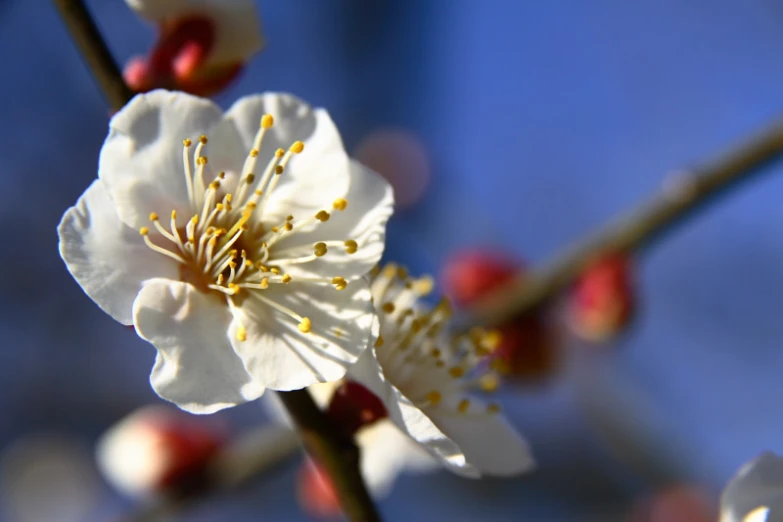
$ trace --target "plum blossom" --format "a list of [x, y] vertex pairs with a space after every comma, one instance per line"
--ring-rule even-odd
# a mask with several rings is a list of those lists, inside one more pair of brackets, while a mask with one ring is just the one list
[[290, 390], [341, 378], [377, 334], [377, 320], [365, 274], [376, 264], [384, 249], [385, 226], [394, 206], [391, 188], [384, 180], [346, 155], [338, 132], [326, 111], [312, 108], [291, 94], [266, 94], [241, 98], [226, 113], [207, 99], [161, 90], [137, 96], [111, 120], [109, 134], [100, 153], [99, 175], [59, 224], [60, 252], [70, 272], [90, 298], [117, 321], [135, 327], [136, 333], [159, 350], [150, 379], [153, 389], [162, 397], [193, 413], [209, 413], [258, 398], [266, 388]]
[[240, 74], [251, 57], [260, 51], [265, 42], [254, 0], [126, 0], [127, 4], [142, 18], [156, 25], [158, 29], [158, 39], [147, 56], [138, 56], [131, 59], [125, 67], [124, 76], [129, 86], [138, 92], [144, 92], [157, 88], [172, 88], [204, 96], [212, 95], [226, 88]]
[[723, 491], [721, 498], [721, 505], [720, 522], [774, 522], [780, 520], [783, 513], [783, 458], [770, 452], [766, 452], [742, 466]]
[[422, 445], [448, 469], [463, 476], [478, 477], [484, 475], [509, 476], [527, 472], [534, 464], [527, 443], [505, 419], [496, 403], [486, 403], [475, 391], [492, 391], [498, 383], [485, 365], [485, 360], [498, 341], [495, 333], [476, 329], [465, 335], [452, 335], [447, 328], [452, 309], [445, 299], [430, 309], [419, 299], [432, 291], [433, 283], [430, 278], [412, 279], [403, 268], [390, 264], [377, 272], [372, 283], [373, 298], [379, 314], [380, 334], [372, 350], [366, 351], [349, 371], [349, 378], [359, 382], [378, 397], [384, 406], [389, 419], [406, 435]]

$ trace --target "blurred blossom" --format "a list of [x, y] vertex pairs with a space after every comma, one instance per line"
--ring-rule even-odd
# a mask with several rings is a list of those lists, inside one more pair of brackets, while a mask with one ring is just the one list
[[145, 92], [158, 88], [169, 88], [204, 96], [215, 94], [227, 87], [241, 72], [248, 61], [263, 48], [264, 40], [256, 7], [255, 0], [126, 0], [127, 4], [141, 17], [157, 25], [159, 32], [157, 41], [147, 56], [136, 56], [127, 63], [124, 72], [125, 80], [131, 88], [139, 92]]
[[[523, 381], [533, 381], [553, 375], [559, 366], [560, 354], [556, 331], [544, 311], [513, 319], [497, 328], [500, 335], [499, 344], [490, 356], [493, 367], [505, 375], [513, 376]], [[448, 259], [442, 270], [441, 278], [445, 293], [452, 298], [458, 307], [467, 307], [492, 291], [497, 290], [524, 270], [524, 264], [504, 252], [469, 249], [454, 254]]]
[[[363, 386], [355, 381], [344, 380], [310, 386], [308, 390], [317, 404], [324, 409], [334, 425], [341, 429], [344, 436], [353, 436], [360, 451], [360, 469], [367, 485], [374, 497], [380, 498], [389, 494], [396, 478], [403, 471], [419, 472], [434, 469], [437, 465], [436, 460], [423, 448], [402, 432], [388, 417], [388, 413], [382, 401]], [[306, 511], [316, 516], [333, 517], [341, 512], [329, 476], [314, 462], [306, 459], [300, 470], [297, 483], [299, 499]], [[287, 419], [287, 415], [275, 395], [271, 393], [264, 401], [273, 416]]]
[[637, 503], [632, 514], [631, 522], [716, 522], [716, 512], [715, 505], [708, 493], [699, 487], [681, 484], [670, 486]]
[[100, 153], [99, 177], [64, 216], [58, 229], [61, 257], [83, 290], [106, 312], [122, 324], [134, 326], [136, 333], [159, 350], [150, 379], [158, 395], [193, 413], [210, 413], [258, 398], [266, 388], [288, 390], [343, 377], [348, 367], [377, 335], [369, 285], [364, 275], [377, 263], [384, 249], [385, 226], [393, 207], [391, 188], [384, 180], [346, 155], [338, 132], [325, 109], [314, 109], [289, 94], [267, 94], [240, 98], [226, 114], [212, 102], [185, 94], [160, 90], [135, 98], [111, 120], [110, 133]]
[[772, 452], [766, 452], [742, 466], [723, 491], [721, 498], [721, 515], [720, 522], [778, 522], [783, 520], [783, 459]]
[[426, 151], [421, 141], [412, 134], [403, 130], [391, 129], [381, 129], [372, 132], [365, 137], [356, 148], [355, 155], [357, 159], [387, 179], [394, 189], [395, 201], [399, 208], [408, 208], [420, 201], [429, 185], [430, 179], [430, 166]]
[[0, 519], [10, 522], [83, 522], [96, 512], [101, 492], [98, 478], [92, 465], [92, 459], [83, 446], [68, 438], [57, 435], [42, 435], [22, 439], [4, 450], [0, 464]]
[[623, 331], [631, 322], [636, 306], [636, 293], [633, 278], [633, 260], [628, 255], [611, 255], [599, 260], [587, 269], [576, 282], [569, 297], [568, 317], [570, 326], [576, 335], [590, 342], [605, 342]]
[[99, 440], [96, 451], [98, 465], [108, 482], [120, 492], [133, 497], [141, 497], [198, 487], [205, 477], [204, 472], [209, 461], [223, 445], [226, 438], [223, 428], [210, 418], [195, 417], [169, 406], [157, 405], [142, 408], [132, 413], [110, 428]]
[[450, 307], [446, 299], [430, 310], [420, 299], [433, 290], [432, 278], [411, 279], [403, 268], [390, 264], [376, 273], [372, 285], [372, 292], [380, 321], [380, 335], [372, 351], [365, 353], [349, 371], [349, 375], [381, 399], [391, 421], [410, 437], [421, 444], [449, 470], [461, 475], [476, 478], [484, 475], [511, 476], [529, 471], [534, 465], [527, 443], [507, 421], [496, 403], [486, 403], [477, 395], [487, 371], [484, 359], [493, 347], [494, 336], [476, 329], [468, 335], [453, 336], [449, 330]]

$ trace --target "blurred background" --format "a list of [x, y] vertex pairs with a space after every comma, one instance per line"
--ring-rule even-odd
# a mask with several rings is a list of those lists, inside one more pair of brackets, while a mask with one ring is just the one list
[[[505, 251], [535, 264], [658, 190], [671, 171], [711, 157], [783, 113], [783, 4], [767, 0], [567, 0], [548, 2], [441, 0], [259, 0], [268, 46], [217, 101], [225, 107], [245, 93], [286, 90], [330, 111], [350, 152], [392, 178], [403, 205], [390, 224], [386, 257], [407, 265], [413, 273], [438, 273], [455, 251], [471, 247]], [[783, 390], [783, 320], [783, 168], [778, 167], [733, 192], [671, 234], [639, 260], [635, 270], [638, 314], [628, 330], [608, 343], [589, 346], [570, 337], [558, 371], [537, 382], [514, 382], [503, 388], [501, 399], [513, 422], [530, 438], [540, 470], [521, 479], [470, 481], [444, 473], [402, 476], [380, 507], [389, 520], [647, 521], [653, 516], [672, 522], [702, 501], [710, 504], [738, 465], [764, 450], [783, 451], [783, 422], [778, 410]], [[97, 156], [107, 130], [108, 107], [51, 4], [42, 0], [1, 0], [0, 5], [0, 52], [4, 66], [0, 120], [0, 211], [5, 226], [0, 229], [0, 384], [0, 521], [115, 521], [136, 505], [104, 484], [93, 464], [94, 441], [113, 423], [140, 405], [158, 402], [147, 381], [155, 350], [98, 310], [73, 281], [57, 253], [56, 224], [96, 175]], [[237, 492], [212, 499], [179, 515], [178, 521], [311, 520], [297, 503], [295, 480], [301, 457], [296, 455]], [[90, 0], [88, 4], [119, 63], [150, 48], [155, 32], [117, 0]], [[219, 414], [216, 421], [233, 434], [264, 422], [266, 413], [255, 403]]]

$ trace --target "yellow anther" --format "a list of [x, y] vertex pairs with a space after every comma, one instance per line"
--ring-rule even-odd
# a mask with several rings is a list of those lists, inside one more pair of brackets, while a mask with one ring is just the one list
[[496, 413], [500, 412], [500, 406], [496, 403], [490, 403], [487, 407], [487, 412], [490, 413]]
[[216, 190], [220, 187], [220, 182], [217, 180], [215, 180], [211, 182], [209, 186], [211, 189]]
[[397, 271], [397, 275], [399, 279], [403, 280], [407, 279], [408, 275], [408, 272], [406, 268], [402, 267], [398, 267]]
[[207, 144], [208, 140], [207, 136], [205, 135], [201, 135], [199, 138], [200, 143], [203, 144]]
[[147, 227], [142, 227], [139, 229], [139, 233], [143, 236], [147, 236], [149, 233], [149, 228]]
[[438, 358], [440, 357], [442, 353], [440, 349], [438, 348], [433, 348], [431, 352], [431, 355], [436, 358]]
[[274, 274], [276, 275], [280, 275], [280, 273], [281, 273], [279, 269], [275, 267], [271, 267], [269, 271]]
[[241, 325], [237, 328], [236, 333], [236, 339], [241, 342], [246, 341], [247, 339], [247, 331], [245, 327]]
[[261, 196], [263, 195], [263, 191], [259, 189], [256, 189], [254, 192], [255, 195], [257, 196]]
[[221, 171], [220, 173], [219, 171], [218, 178], [221, 179], [225, 179], [226, 174], [225, 171]]
[[496, 374], [492, 373], [488, 373], [481, 377], [479, 381], [479, 385], [482, 391], [489, 393], [496, 391], [499, 387], [500, 383], [498, 378]]
[[251, 149], [249, 153], [250, 157], [252, 157], [254, 158], [258, 156], [259, 152], [257, 149]]
[[218, 275], [216, 282], [217, 285], [223, 285], [224, 279], [224, 277], [222, 273]]
[[235, 261], [230, 261], [229, 264], [229, 268], [235, 269], [237, 265]]
[[457, 407], [458, 412], [461, 413], [466, 413], [470, 405], [470, 403], [469, 399], [464, 399], [459, 402], [459, 403]]
[[394, 303], [390, 302], [387, 302], [382, 305], [382, 308], [383, 312], [390, 314], [394, 312], [395, 311], [395, 307]]
[[332, 278], [332, 283], [338, 291], [339, 290], [343, 290], [347, 287], [347, 283], [345, 279], [343, 277], [337, 276]]
[[157, 221], [159, 218], [158, 214], [154, 212], [151, 212], [149, 216], [149, 219], [152, 221]]
[[383, 346], [384, 342], [383, 336], [381, 335], [379, 335], [375, 343], [374, 342], [374, 347], [378, 348]]
[[290, 150], [292, 152], [296, 154], [297, 154], [301, 153], [304, 149], [304, 143], [300, 141], [296, 141], [291, 145]]
[[286, 274], [282, 276], [281, 281], [286, 284], [291, 282], [292, 278], [291, 275], [287, 274]]
[[267, 289], [269, 286], [269, 281], [267, 277], [263, 277], [265, 278], [262, 278], [259, 284], [260, 288], [263, 289]]
[[215, 232], [215, 228], [211, 226], [207, 228], [205, 232], [206, 236], [212, 236]]
[[299, 331], [303, 333], [309, 333], [311, 330], [312, 324], [311, 320], [308, 317], [304, 317], [298, 326]]
[[217, 239], [219, 236], [219, 231], [215, 231], [215, 236], [211, 237], [209, 241], [208, 242], [208, 246], [212, 247], [214, 249], [217, 244]]
[[240, 289], [239, 285], [235, 283], [230, 283], [229, 282], [228, 287], [232, 292], [234, 294], [235, 294], [239, 293]]
[[199, 220], [199, 216], [198, 215], [194, 215], [191, 219], [190, 221], [195, 225], [198, 224]]
[[342, 198], [338, 198], [334, 200], [333, 204], [333, 208], [336, 210], [342, 211], [346, 209], [348, 204], [347, 200], [346, 200]]
[[257, 203], [254, 201], [249, 201], [246, 206], [247, 209], [254, 209], [257, 207]]
[[217, 203], [216, 205], [216, 209], [219, 211], [223, 211], [225, 207], [223, 204], [224, 203]]
[[283, 157], [285, 153], [284, 149], [280, 148], [279, 148], [275, 151], [275, 155], [277, 158], [281, 158]]
[[247, 268], [251, 268], [254, 266], [252, 261], [248, 259], [245, 259], [243, 265]]
[[393, 264], [388, 264], [384, 266], [382, 273], [383, 277], [387, 278], [391, 278], [395, 275], [397, 270], [397, 266]]
[[314, 255], [318, 257], [324, 256], [327, 252], [328, 251], [327, 246], [324, 242], [319, 242], [314, 245]]
[[432, 277], [426, 276], [420, 278], [413, 283], [413, 289], [417, 294], [421, 296], [425, 296], [429, 295], [432, 291], [434, 287], [434, 281]]
[[286, 231], [290, 231], [294, 228], [293, 227], [292, 223], [288, 222], [286, 222], [283, 226], [283, 227]]
[[492, 330], [483, 335], [482, 343], [485, 348], [489, 350], [495, 350], [499, 346], [502, 341], [503, 335], [499, 330]]
[[286, 217], [286, 221], [291, 221], [295, 218], [294, 217], [293, 215], [289, 215]]
[[434, 390], [427, 393], [426, 398], [430, 406], [437, 406], [440, 402], [442, 400], [442, 396], [440, 392]]
[[329, 220], [330, 216], [330, 214], [324, 210], [320, 210], [315, 216], [315, 218], [322, 222], [325, 222]]
[[198, 165], [206, 165], [208, 162], [208, 157], [204, 156], [200, 156], [202, 157], [197, 158], [196, 163]]
[[255, 179], [255, 175], [252, 173], [248, 173], [245, 179], [247, 184], [251, 184], [253, 183]]
[[271, 226], [271, 230], [274, 234], [275, 233], [279, 232], [279, 228], [277, 226], [273, 226], [272, 228]]
[[265, 129], [271, 128], [274, 124], [274, 117], [270, 114], [264, 114], [261, 119], [260, 126]]
[[449, 373], [452, 377], [457, 378], [459, 378], [463, 376], [465, 372], [463, 368], [458, 366], [456, 366], [449, 369]]
[[282, 174], [284, 170], [283, 166], [279, 165], [278, 164], [275, 168], [275, 174], [278, 175]]
[[171, 218], [172, 220], [176, 220], [177, 216], [177, 214], [176, 210], [172, 210], [171, 214]]
[[411, 330], [413, 333], [417, 333], [421, 330], [423, 325], [422, 321], [418, 319], [414, 319], [411, 323]]
[[354, 240], [345, 240], [344, 244], [346, 248], [346, 253], [348, 254], [352, 254], [356, 253], [358, 249], [358, 245], [356, 241]]
[[190, 139], [184, 139], [183, 141], [183, 145], [186, 147], [190, 147], [192, 143]]
[[231, 203], [233, 198], [233, 195], [230, 193], [229, 193], [225, 195], [225, 199], [227, 203]]

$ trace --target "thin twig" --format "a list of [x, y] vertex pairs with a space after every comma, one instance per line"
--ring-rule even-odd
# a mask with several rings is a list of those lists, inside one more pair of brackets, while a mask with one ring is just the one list
[[783, 119], [730, 152], [699, 168], [684, 172], [670, 180], [656, 197], [636, 210], [613, 221], [593, 235], [544, 265], [542, 269], [520, 275], [507, 285], [483, 298], [472, 307], [467, 322], [480, 325], [497, 325], [514, 317], [532, 312], [565, 289], [593, 262], [607, 254], [635, 252], [647, 246], [697, 211], [701, 210], [717, 196], [724, 193], [738, 183], [746, 180], [783, 155]]
[[[326, 471], [332, 480], [343, 511], [350, 520], [356, 522], [372, 522], [381, 520], [359, 470], [359, 452], [352, 440], [342, 437], [329, 422], [322, 411], [316, 406], [307, 390], [279, 393], [283, 403], [299, 428], [305, 447]], [[111, 105], [116, 110], [122, 108], [134, 94], [126, 84], [105, 42], [82, 0], [54, 0], [73, 38]]]
[[53, 0], [73, 39], [92, 73], [99, 85], [112, 109], [119, 110], [132, 98], [134, 93], [125, 83], [119, 68], [112, 56], [101, 34], [82, 0]]
[[279, 396], [299, 429], [302, 440], [307, 450], [319, 465], [323, 467], [331, 478], [342, 509], [348, 519], [354, 522], [369, 522], [380, 521], [380, 517], [368, 492], [360, 472], [358, 447], [349, 439], [338, 436], [326, 417], [314, 402], [307, 389], [287, 392], [280, 392]]

